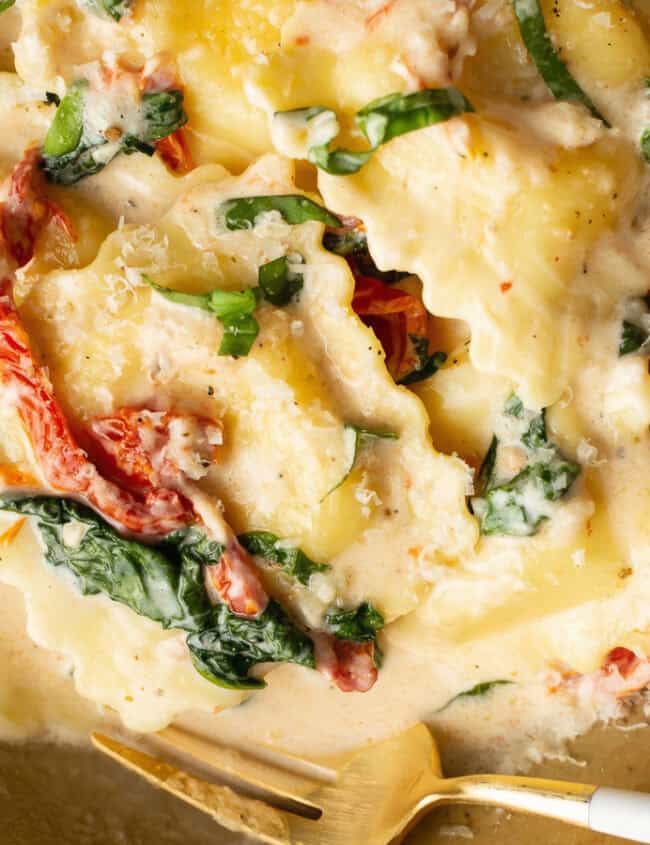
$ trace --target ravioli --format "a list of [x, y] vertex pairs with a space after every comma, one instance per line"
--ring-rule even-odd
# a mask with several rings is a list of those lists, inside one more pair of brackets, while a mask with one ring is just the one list
[[[279, 744], [309, 755], [354, 746], [422, 719], [460, 736], [471, 703], [478, 715], [472, 741], [498, 765], [520, 766], [528, 732], [535, 731], [542, 754], [599, 717], [615, 716], [648, 675], [648, 428], [650, 424], [648, 190], [650, 123], [648, 14], [641, 3], [485, 0], [303, 0], [175, 3], [18, 0], [2, 17], [0, 111], [8, 130], [0, 141], [1, 200], [19, 211], [19, 226], [4, 228], [0, 309], [26, 331], [36, 362], [29, 371], [69, 429], [63, 441], [94, 479], [141, 507], [149, 495], [189, 533], [204, 532], [205, 547], [192, 586], [203, 601], [176, 630], [158, 604], [149, 616], [113, 584], [99, 591], [55, 557], [37, 518], [2, 535], [3, 602], [24, 595], [29, 635], [72, 671], [78, 693], [143, 732], [179, 719], [231, 740]], [[0, 445], [3, 483], [15, 492], [78, 496], [107, 516], [84, 492], [50, 483], [32, 418], [21, 409], [15, 383], [4, 377]], [[252, 638], [255, 620], [274, 619], [287, 637], [265, 650], [240, 639], [225, 673], [213, 669], [232, 631], [198, 625], [203, 614], [228, 616]], [[173, 557], [168, 540], [107, 518], [102, 535]], [[322, 667], [322, 644], [362, 664], [361, 678]], [[87, 530], [72, 521], [58, 537], [72, 558]], [[532, 16], [550, 35], [532, 47], [525, 28]], [[53, 719], [36, 695], [31, 723]], [[15, 724], [14, 697], [6, 693], [0, 713]], [[164, 95], [145, 116], [149, 95]], [[110, 458], [96, 451], [99, 431]], [[245, 709], [234, 707], [256, 688]]]
[[[468, 477], [461, 461], [435, 453], [429, 442], [424, 409], [406, 389], [395, 386], [386, 372], [379, 342], [351, 311], [352, 279], [346, 262], [321, 248], [322, 226], [313, 222], [291, 227], [275, 214], [251, 229], [231, 232], [219, 227], [217, 210], [229, 197], [295, 193], [289, 161], [267, 156], [237, 179], [224, 173], [218, 182], [209, 168], [203, 183], [187, 191], [157, 224], [125, 226], [105, 242], [96, 260], [84, 270], [56, 271], [45, 275], [25, 269], [20, 287], [24, 299], [21, 311], [30, 335], [45, 356], [58, 398], [79, 427], [122, 406], [174, 408], [223, 421], [224, 437], [217, 464], [205, 479], [204, 490], [224, 502], [225, 512], [236, 531], [267, 530], [296, 544], [311, 556], [333, 566], [332, 576], [311, 592], [280, 579], [276, 587], [310, 627], [315, 627], [335, 595], [348, 606], [367, 600], [381, 608], [387, 622], [413, 609], [427, 588], [420, 567], [444, 561], [471, 548], [477, 531], [463, 503]], [[237, 359], [218, 357], [220, 325], [211, 314], [170, 302], [146, 285], [143, 275], [168, 288], [197, 292], [215, 287], [238, 290], [254, 282], [258, 266], [291, 251], [303, 256], [304, 288], [297, 303], [282, 309], [263, 305], [258, 311], [260, 334], [248, 357]], [[146, 669], [142, 659], [133, 668], [133, 679], [105, 681], [110, 654], [97, 661], [88, 637], [82, 650], [74, 650], [76, 622], [71, 607], [66, 613], [64, 649], [56, 636], [43, 601], [14, 549], [0, 574], [27, 591], [30, 625], [39, 631], [38, 641], [71, 655], [78, 667], [80, 691], [115, 689], [91, 695], [121, 712], [131, 726], [139, 726], [139, 701], [148, 720], [169, 718], [169, 701], [181, 701], [184, 688], [196, 686], [197, 703], [221, 701], [200, 678], [172, 690], [172, 678], [158, 679], [154, 669], [149, 687], [170, 690], [159, 708], [153, 708], [150, 696], [134, 695], [132, 687]], [[337, 486], [346, 473], [345, 423], [394, 432], [397, 438], [368, 445], [348, 477]], [[151, 649], [170, 638], [118, 607], [120, 621], [148, 635]], [[49, 573], [46, 590], [56, 589], [63, 597], [71, 589]], [[78, 599], [76, 604], [90, 614], [89, 605]], [[110, 625], [110, 607], [101, 607]]]

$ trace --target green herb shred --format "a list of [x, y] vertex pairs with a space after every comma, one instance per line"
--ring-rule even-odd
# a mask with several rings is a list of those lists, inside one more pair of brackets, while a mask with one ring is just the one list
[[444, 705], [435, 712], [441, 713], [457, 701], [469, 698], [479, 698], [485, 696], [496, 688], [507, 685], [513, 685], [512, 681], [499, 679], [492, 681], [478, 683], [473, 687], [454, 696]]
[[557, 446], [548, 439], [544, 410], [538, 414], [526, 411], [519, 397], [511, 396], [506, 403], [503, 414], [519, 421], [519, 440], [513, 447], [521, 453], [522, 467], [518, 472], [502, 473], [498, 468], [501, 441], [494, 435], [477, 477], [477, 495], [471, 499], [471, 508], [479, 520], [482, 535], [529, 536], [536, 533], [551, 514], [550, 504], [559, 500], [569, 491], [580, 472], [580, 466], [563, 457]]
[[43, 170], [50, 181], [66, 185], [71, 185], [86, 177], [97, 173], [121, 153], [129, 155], [138, 152], [152, 156], [155, 151], [155, 143], [173, 132], [186, 123], [187, 117], [183, 108], [183, 93], [177, 90], [143, 94], [138, 105], [141, 112], [143, 131], [138, 135], [126, 132], [116, 141], [109, 142], [105, 136], [88, 125], [85, 119], [87, 96], [99, 96], [90, 92], [87, 80], [78, 80], [70, 85], [59, 105], [43, 145]]
[[328, 571], [332, 568], [326, 564], [317, 563], [312, 560], [299, 548], [287, 545], [274, 534], [267, 531], [253, 531], [239, 535], [239, 541], [249, 553], [271, 563], [279, 565], [287, 575], [294, 578], [304, 585], [308, 585], [311, 575]]
[[439, 350], [429, 355], [429, 338], [414, 335], [408, 335], [417, 355], [418, 362], [413, 370], [401, 378], [398, 383], [402, 385], [410, 385], [429, 378], [435, 374], [445, 363], [447, 359], [447, 354]]
[[258, 273], [259, 286], [241, 291], [226, 291], [217, 289], [205, 294], [192, 294], [173, 290], [159, 285], [146, 275], [142, 273], [142, 279], [158, 293], [174, 303], [196, 308], [212, 313], [221, 323], [224, 331], [218, 354], [224, 356], [232, 356], [239, 357], [248, 355], [259, 333], [259, 324], [253, 314], [258, 305], [263, 298], [277, 306], [287, 306], [303, 287], [303, 276], [285, 255], [260, 267]]
[[338, 133], [338, 123], [334, 112], [318, 107], [275, 114], [277, 119], [302, 113], [306, 123], [326, 111], [331, 115], [331, 133], [309, 148], [307, 154], [308, 160], [322, 170], [333, 175], [349, 175], [358, 172], [370, 159], [373, 153], [383, 144], [401, 135], [442, 122], [464, 113], [474, 111], [471, 103], [454, 87], [438, 89], [428, 89], [410, 94], [396, 93], [374, 100], [358, 111], [355, 117], [356, 124], [370, 146], [369, 150], [357, 151], [344, 148], [332, 148], [331, 143]]
[[266, 300], [279, 307], [286, 306], [302, 289], [304, 281], [302, 272], [297, 267], [295, 263], [290, 263], [288, 256], [282, 256], [261, 266], [258, 272], [258, 284], [263, 293]]
[[303, 195], [267, 195], [236, 198], [225, 201], [217, 210], [217, 219], [225, 224], [226, 228], [230, 230], [249, 229], [255, 226], [257, 218], [262, 214], [275, 211], [290, 225], [298, 225], [310, 221], [316, 221], [335, 228], [342, 226], [342, 221], [336, 216], [320, 205]]
[[220, 686], [242, 689], [259, 689], [265, 686], [264, 681], [249, 676], [250, 669], [259, 663], [278, 662], [292, 662], [308, 668], [315, 668], [314, 650], [312, 641], [291, 623], [286, 614], [277, 602], [271, 600], [262, 614], [255, 618], [237, 617], [223, 603], [214, 607], [206, 629], [188, 636], [187, 642], [194, 666], [202, 676]]
[[134, 0], [84, 0], [86, 6], [98, 13], [105, 13], [118, 22], [128, 13]]
[[332, 634], [337, 638], [355, 642], [361, 642], [374, 641], [377, 633], [384, 627], [384, 617], [370, 602], [364, 602], [356, 608], [350, 610], [330, 609], [325, 616], [326, 625]]
[[609, 124], [573, 77], [565, 64], [556, 51], [546, 26], [542, 9], [539, 0], [512, 0], [522, 39], [530, 56], [547, 86], [555, 98], [561, 100], [575, 100], [587, 107], [594, 117], [598, 118], [609, 128]]
[[364, 447], [378, 440], [395, 440], [399, 438], [395, 432], [364, 429], [351, 424], [345, 424], [344, 429], [344, 434], [347, 457], [347, 467], [342, 478], [322, 497], [321, 502], [325, 500], [330, 494], [341, 487], [349, 477], [355, 466], [360, 453]]
[[[48, 497], [13, 499], [2, 497], [0, 509], [31, 517], [43, 541], [46, 561], [51, 565], [68, 570], [82, 595], [103, 594], [167, 628], [181, 629], [189, 632], [187, 643], [195, 666], [202, 675], [214, 683], [228, 688], [251, 689], [263, 687], [265, 682], [249, 677], [250, 668], [261, 662], [292, 662], [314, 668], [313, 643], [289, 618], [277, 602], [272, 601], [258, 618], [236, 616], [224, 603], [213, 607], [209, 603], [203, 580], [203, 565], [217, 564], [224, 548], [193, 525], [173, 533], [155, 547], [124, 538], [92, 510], [71, 500]], [[74, 525], [73, 544], [66, 543], [66, 528]]]
[[220, 322], [223, 328], [223, 334], [218, 354], [224, 356], [244, 356], [248, 355], [259, 333], [259, 325], [253, 314], [261, 298], [261, 291], [252, 287], [242, 291], [232, 291], [214, 290], [206, 294], [191, 294], [173, 290], [160, 286], [144, 273], [141, 278], [158, 293], [173, 302], [207, 311], [213, 314]]
[[376, 265], [370, 253], [365, 232], [359, 229], [327, 229], [323, 239], [323, 245], [325, 249], [333, 253], [353, 260], [355, 269], [359, 274], [375, 278], [392, 285], [413, 274], [397, 270], [381, 271]]
[[625, 318], [622, 320], [619, 341], [618, 353], [620, 357], [635, 353], [646, 354], [650, 345], [650, 294], [643, 297], [638, 297], [628, 300], [625, 305]]

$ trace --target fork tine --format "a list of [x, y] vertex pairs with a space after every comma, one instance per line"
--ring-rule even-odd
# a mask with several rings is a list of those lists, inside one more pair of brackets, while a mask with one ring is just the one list
[[176, 727], [169, 727], [153, 736], [153, 749], [171, 757], [183, 767], [190, 763], [202, 773], [210, 773], [215, 771], [233, 787], [284, 810], [311, 820], [318, 820], [322, 814], [321, 808], [305, 797], [325, 784], [336, 782], [337, 771], [285, 753], [257, 746], [248, 752], [220, 745], [213, 740], [208, 741], [201, 736]]
[[91, 739], [96, 748], [128, 769], [137, 773], [151, 783], [207, 814], [223, 827], [233, 832], [253, 837], [269, 845], [290, 845], [289, 828], [285, 815], [263, 802], [240, 795], [228, 787], [214, 784], [196, 778], [177, 768], [101, 734], [93, 733]]

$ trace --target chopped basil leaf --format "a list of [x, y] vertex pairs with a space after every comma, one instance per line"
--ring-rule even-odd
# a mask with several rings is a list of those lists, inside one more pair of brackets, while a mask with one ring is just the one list
[[190, 632], [187, 642], [196, 669], [211, 682], [231, 688], [248, 689], [263, 687], [264, 682], [249, 678], [248, 672], [256, 663], [291, 661], [311, 668], [315, 665], [312, 642], [288, 617], [277, 602], [272, 601], [258, 618], [236, 616], [224, 603], [213, 607], [209, 603], [203, 580], [203, 565], [217, 564], [223, 551], [222, 545], [209, 539], [198, 527], [192, 526], [173, 533], [157, 546], [150, 546], [122, 537], [94, 511], [71, 500], [48, 497], [12, 499], [2, 497], [0, 509], [31, 517], [43, 541], [46, 562], [69, 571], [82, 595], [103, 594], [167, 628], [176, 628]]
[[550, 518], [551, 512], [547, 503], [556, 502], [566, 494], [580, 473], [580, 467], [562, 456], [557, 446], [548, 439], [545, 420], [545, 409], [538, 415], [526, 411], [517, 396], [510, 396], [503, 413], [520, 421], [519, 441], [513, 447], [521, 453], [522, 468], [513, 473], [506, 473], [504, 478], [498, 470], [498, 462], [501, 443], [497, 435], [493, 437], [477, 479], [477, 495], [471, 499], [472, 510], [479, 520], [482, 535], [529, 536], [536, 533], [543, 522]]
[[332, 175], [350, 175], [358, 172], [370, 159], [374, 150], [365, 151], [354, 151], [342, 148], [330, 150], [328, 144], [310, 148], [307, 159], [318, 168]]
[[116, 21], [120, 21], [124, 15], [128, 12], [132, 4], [132, 0], [84, 0], [85, 4], [92, 9], [98, 12], [103, 12], [109, 15]]
[[290, 263], [286, 255], [260, 266], [258, 273], [258, 283], [266, 300], [279, 307], [287, 305], [292, 299], [303, 288], [303, 274], [296, 269], [296, 264]]
[[259, 324], [252, 315], [260, 299], [260, 295], [257, 289], [249, 288], [243, 291], [232, 291], [214, 290], [206, 294], [189, 294], [162, 287], [145, 274], [141, 277], [157, 292], [172, 302], [198, 308], [213, 313], [222, 324], [224, 332], [218, 352], [219, 355], [246, 356], [249, 352], [259, 333]]
[[218, 219], [223, 217], [226, 228], [230, 230], [248, 229], [253, 228], [259, 215], [276, 210], [289, 225], [299, 225], [308, 221], [316, 221], [332, 227], [341, 227], [341, 220], [322, 206], [302, 195], [269, 195], [267, 196], [245, 197], [227, 200], [217, 210]]
[[250, 316], [257, 306], [260, 298], [256, 289], [249, 288], [242, 291], [227, 291], [216, 289], [208, 294], [209, 309], [221, 320], [234, 319], [242, 315]]
[[429, 342], [428, 338], [415, 335], [409, 336], [418, 357], [418, 363], [413, 370], [398, 381], [399, 385], [410, 385], [426, 379], [434, 375], [438, 370], [447, 361], [447, 356], [444, 352], [438, 351], [429, 355], [428, 350], [429, 346]]
[[[445, 121], [460, 114], [473, 111], [472, 105], [457, 89], [451, 88], [429, 89], [411, 94], [396, 93], [374, 100], [356, 113], [356, 123], [370, 145], [370, 150], [358, 151], [342, 148], [331, 148], [331, 143], [338, 133], [338, 122], [334, 113], [328, 110], [333, 119], [329, 122], [330, 132], [323, 137], [320, 142], [309, 147], [307, 158], [320, 169], [332, 175], [349, 175], [358, 172], [369, 160], [378, 147], [398, 136]], [[318, 114], [322, 113], [323, 109], [304, 110], [304, 119], [306, 123]]]
[[445, 121], [460, 114], [474, 111], [470, 102], [454, 87], [438, 89], [429, 89], [409, 94], [396, 93], [374, 100], [357, 113], [357, 122], [374, 149], [398, 136]]
[[16, 0], [0, 0], [0, 13], [4, 12], [10, 8], [15, 4]]
[[221, 318], [224, 332], [218, 352], [219, 356], [228, 356], [243, 357], [248, 355], [259, 333], [259, 324], [253, 316], [243, 313], [241, 314]]
[[625, 307], [625, 317], [622, 321], [618, 352], [620, 357], [637, 352], [646, 353], [650, 344], [650, 295], [643, 297], [638, 297], [628, 300]]
[[351, 424], [345, 424], [344, 429], [344, 434], [347, 457], [347, 468], [343, 476], [337, 484], [329, 490], [321, 500], [322, 503], [330, 494], [342, 486], [349, 477], [357, 461], [359, 454], [363, 447], [379, 439], [387, 439], [394, 440], [398, 439], [397, 433], [386, 431], [375, 431], [357, 427]]
[[440, 713], [447, 709], [454, 703], [465, 698], [472, 698], [483, 697], [497, 687], [507, 685], [512, 685], [513, 681], [503, 680], [493, 680], [495, 681], [482, 682], [467, 690], [460, 693], [453, 697], [442, 707], [435, 712]]
[[275, 534], [265, 531], [255, 531], [242, 534], [238, 538], [243, 547], [251, 554], [272, 563], [280, 565], [287, 575], [294, 578], [306, 586], [312, 574], [329, 571], [331, 567], [326, 564], [317, 563], [310, 559], [300, 548], [284, 545], [280, 539]]
[[235, 616], [223, 603], [214, 607], [207, 628], [188, 637], [187, 642], [195, 668], [203, 677], [220, 686], [241, 689], [258, 689], [265, 686], [264, 681], [248, 677], [249, 670], [256, 664], [271, 662], [291, 662], [310, 668], [315, 668], [314, 648], [312, 641], [292, 624], [278, 603], [272, 599], [262, 614], [255, 618]]
[[296, 293], [303, 288], [303, 276], [295, 270], [287, 257], [283, 256], [259, 268], [259, 288], [247, 288], [243, 291], [225, 291], [217, 289], [205, 294], [189, 294], [162, 287], [145, 274], [141, 276], [154, 290], [175, 303], [198, 308], [213, 313], [222, 324], [224, 331], [218, 354], [225, 356], [247, 356], [259, 332], [259, 324], [253, 314], [262, 296], [276, 306], [287, 305]]
[[608, 127], [610, 125], [576, 81], [556, 51], [546, 27], [543, 13], [539, 0], [512, 0], [515, 14], [517, 18], [522, 39], [530, 56], [547, 86], [555, 98], [561, 100], [575, 100], [587, 107], [594, 117], [598, 118]]
[[173, 290], [159, 285], [155, 282], [146, 274], [142, 274], [142, 279], [157, 292], [172, 302], [202, 309], [202, 310], [211, 311], [209, 294], [191, 294]]
[[43, 168], [50, 181], [66, 185], [74, 184], [83, 178], [99, 172], [120, 153], [131, 154], [138, 151], [151, 156], [155, 150], [155, 143], [181, 127], [188, 120], [183, 108], [183, 93], [177, 90], [143, 94], [138, 107], [141, 111], [143, 129], [141, 135], [123, 134], [117, 140], [109, 142], [104, 135], [86, 124], [85, 119], [87, 96], [101, 96], [89, 93], [88, 82], [80, 80], [71, 85], [58, 107], [43, 146]]
[[375, 641], [376, 633], [384, 627], [384, 619], [381, 613], [369, 602], [364, 602], [356, 608], [349, 610], [330, 609], [325, 616], [326, 625], [333, 635], [338, 638], [355, 642]]
[[46, 157], [60, 157], [70, 153], [79, 146], [83, 132], [83, 114], [85, 90], [87, 87], [87, 83], [80, 81], [71, 85], [63, 99], [59, 103], [52, 123], [45, 138], [43, 150]]

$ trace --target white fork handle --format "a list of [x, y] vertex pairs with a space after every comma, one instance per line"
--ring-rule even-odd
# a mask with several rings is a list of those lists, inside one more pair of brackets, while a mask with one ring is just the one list
[[595, 831], [643, 843], [650, 843], [650, 795], [632, 791], [628, 791], [605, 787], [598, 787], [589, 801], [589, 828]]
[[515, 777], [500, 775], [474, 775], [440, 780], [437, 783], [438, 790], [429, 803], [470, 803], [503, 807], [507, 809], [552, 818], [613, 836], [650, 845], [650, 794], [591, 785], [524, 777]]

